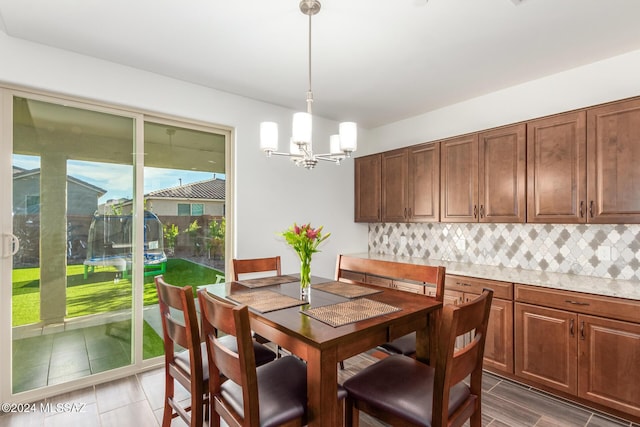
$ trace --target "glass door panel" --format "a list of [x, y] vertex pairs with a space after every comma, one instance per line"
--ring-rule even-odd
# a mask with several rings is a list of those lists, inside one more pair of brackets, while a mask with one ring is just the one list
[[133, 161], [135, 125], [134, 118], [20, 97], [13, 97], [12, 211], [13, 215], [13, 233], [19, 240], [19, 249], [13, 257], [12, 278], [12, 394], [66, 382], [133, 363], [132, 316], [133, 308], [132, 278], [134, 173]]
[[[156, 122], [146, 121], [144, 125], [145, 145], [144, 194], [146, 216], [159, 220], [161, 233], [160, 244], [165, 255], [163, 267], [145, 254], [144, 324], [143, 333], [143, 355], [145, 359], [163, 354], [161, 337], [162, 331], [153, 276], [163, 273], [168, 283], [180, 286], [188, 285], [194, 287], [194, 296], [198, 286], [224, 279], [225, 229], [226, 200], [225, 151], [226, 134], [196, 127], [188, 128], [181, 124], [160, 121]], [[151, 251], [151, 239], [146, 251]]]

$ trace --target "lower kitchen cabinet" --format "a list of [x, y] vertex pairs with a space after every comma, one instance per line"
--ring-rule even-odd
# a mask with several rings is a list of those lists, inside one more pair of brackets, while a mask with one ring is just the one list
[[454, 275], [447, 275], [445, 279], [445, 304], [459, 304], [472, 300], [482, 293], [484, 288], [492, 288], [494, 292], [488, 326], [484, 354], [484, 368], [497, 373], [513, 374], [514, 370], [513, 361], [513, 284], [509, 283]]
[[640, 418], [640, 372], [637, 367], [640, 362], [640, 302], [530, 286], [515, 285], [515, 377], [628, 414]]

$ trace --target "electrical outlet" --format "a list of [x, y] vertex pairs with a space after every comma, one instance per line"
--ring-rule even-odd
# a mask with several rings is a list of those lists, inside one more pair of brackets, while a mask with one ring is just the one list
[[383, 235], [383, 244], [389, 244], [389, 236], [387, 235]]
[[458, 250], [463, 251], [466, 249], [466, 241], [463, 239], [458, 239], [456, 242], [456, 246]]
[[406, 235], [405, 237], [404, 235], [400, 237], [400, 246], [406, 246], [407, 242], [407, 240]]

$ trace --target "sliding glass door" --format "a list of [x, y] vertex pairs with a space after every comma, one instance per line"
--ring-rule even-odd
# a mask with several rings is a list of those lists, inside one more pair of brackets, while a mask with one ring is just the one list
[[170, 284], [197, 286], [225, 279], [226, 253], [230, 253], [227, 216], [228, 184], [227, 170], [230, 130], [217, 128], [77, 102], [0, 89], [0, 159], [3, 163], [0, 214], [0, 399], [34, 401], [47, 394], [104, 381], [163, 361], [162, 333], [154, 281], [155, 276], [162, 273]]
[[133, 364], [133, 288], [131, 279], [134, 268], [133, 237], [135, 232], [134, 181], [135, 119], [103, 109], [91, 110], [83, 106], [57, 103], [14, 95], [11, 100], [12, 115], [11, 206], [13, 245], [11, 280], [11, 393], [16, 394], [64, 383], [117, 368]]

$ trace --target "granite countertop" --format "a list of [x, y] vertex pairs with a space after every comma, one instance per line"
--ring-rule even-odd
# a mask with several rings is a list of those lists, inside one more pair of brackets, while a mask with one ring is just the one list
[[356, 253], [348, 256], [424, 265], [445, 266], [447, 274], [451, 274], [486, 279], [571, 291], [636, 300], [640, 301], [640, 281], [634, 281], [610, 279], [579, 275], [547, 272], [542, 271], [465, 263], [410, 257], [363, 253]]

